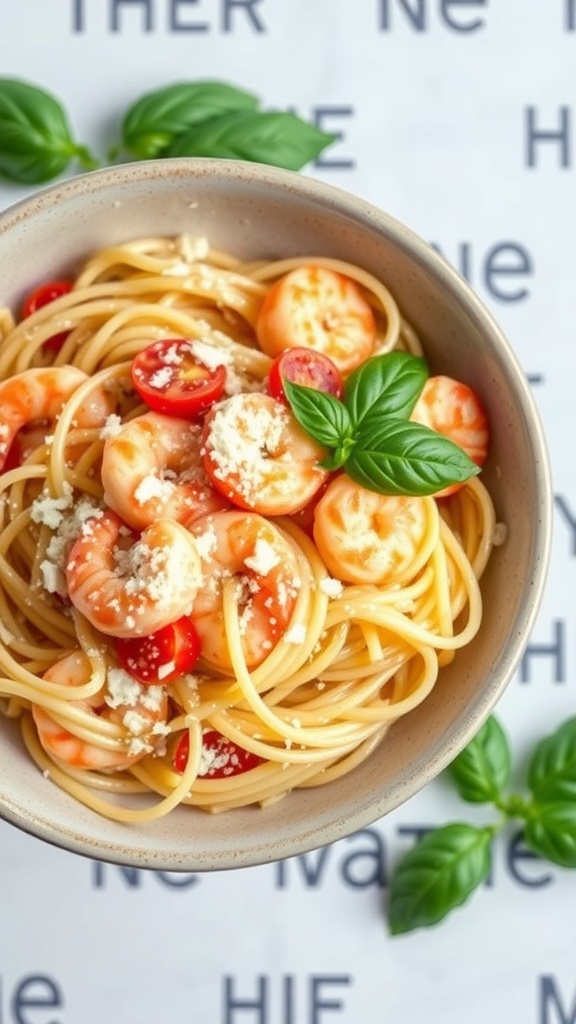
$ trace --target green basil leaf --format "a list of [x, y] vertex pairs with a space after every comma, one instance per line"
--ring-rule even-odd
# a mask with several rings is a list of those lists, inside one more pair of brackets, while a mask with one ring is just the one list
[[355, 436], [356, 443], [346, 463], [346, 473], [364, 488], [385, 494], [423, 496], [436, 493], [448, 485], [464, 482], [480, 471], [463, 450], [444, 436], [423, 425], [408, 421], [390, 420], [381, 425], [379, 429], [361, 429]]
[[532, 805], [529, 816], [525, 823], [524, 832], [525, 843], [532, 851], [554, 863], [567, 868], [576, 868], [576, 805], [572, 802], [560, 802], [546, 805]]
[[173, 157], [213, 157], [244, 160], [273, 165], [296, 171], [317, 157], [337, 137], [320, 130], [313, 125], [288, 112], [271, 112], [237, 111], [203, 121], [190, 131], [178, 136], [162, 155]]
[[571, 718], [553, 733], [541, 740], [534, 750], [528, 769], [528, 785], [535, 800], [540, 803], [553, 803], [576, 800], [576, 718]]
[[399, 419], [408, 419], [421, 392], [428, 375], [427, 367], [425, 361], [406, 352], [395, 351], [370, 358], [348, 376], [344, 390], [344, 403], [349, 411], [355, 427], [377, 424], [383, 417], [393, 417]]
[[391, 934], [401, 934], [418, 928], [434, 926], [451, 911], [464, 903], [489, 874], [492, 860], [492, 830], [461, 823], [454, 823], [434, 830], [423, 837], [399, 862], [391, 878], [388, 906], [388, 921]]
[[220, 81], [178, 82], [144, 95], [127, 110], [122, 123], [122, 139], [124, 147], [137, 158], [146, 159], [161, 157], [178, 136], [182, 135], [201, 122], [232, 111], [238, 112], [256, 109], [260, 100], [253, 94]]
[[494, 717], [490, 717], [475, 736], [449, 766], [447, 772], [454, 782], [461, 798], [472, 803], [485, 803], [498, 801], [510, 778], [511, 760], [511, 750], [507, 737], [499, 723]]
[[64, 171], [73, 157], [78, 157], [84, 167], [94, 167], [96, 163], [85, 148], [76, 144], [72, 136], [64, 109], [54, 97], [42, 89], [19, 80], [9, 79], [0, 79], [0, 175], [11, 181], [27, 184], [36, 184], [51, 180]]
[[283, 383], [284, 391], [296, 420], [313, 439], [330, 448], [343, 448], [347, 452], [352, 432], [352, 427], [348, 411], [341, 401], [328, 393], [294, 383], [284, 378]]

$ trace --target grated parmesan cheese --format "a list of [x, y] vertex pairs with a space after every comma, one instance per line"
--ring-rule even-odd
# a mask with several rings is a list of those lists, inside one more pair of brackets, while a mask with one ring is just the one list
[[122, 717], [122, 723], [133, 736], [140, 736], [142, 733], [146, 732], [149, 724], [148, 718], [135, 710], [128, 710]]
[[306, 638], [306, 626], [302, 623], [296, 623], [285, 633], [284, 638], [285, 642], [297, 645], [304, 643]]
[[[246, 406], [244, 394], [231, 396], [216, 407], [207, 432], [206, 443], [213, 465], [214, 475], [225, 482], [229, 477], [240, 481], [237, 489], [248, 504], [254, 502], [267, 480], [267, 459], [278, 452], [290, 413], [274, 400], [267, 404]], [[291, 458], [287, 451], [286, 462]]]
[[130, 706], [134, 707], [139, 701], [143, 694], [144, 688], [136, 679], [123, 669], [113, 667], [108, 670], [106, 682], [108, 692], [104, 699], [106, 703], [112, 708], [117, 708], [123, 706]]
[[265, 576], [275, 567], [280, 564], [280, 559], [277, 553], [269, 542], [263, 538], [259, 537], [255, 541], [254, 554], [244, 559], [244, 564], [249, 569], [262, 576]]
[[325, 577], [319, 581], [319, 589], [329, 597], [335, 598], [341, 595], [344, 589], [344, 585], [340, 580], [330, 577]]
[[36, 523], [47, 526], [51, 529], [58, 529], [64, 518], [64, 512], [73, 505], [73, 487], [66, 481], [64, 481], [63, 488], [64, 494], [60, 497], [54, 497], [44, 491], [41, 496], [33, 501], [30, 508], [31, 519]]
[[117, 436], [120, 432], [122, 427], [122, 420], [120, 416], [114, 413], [113, 413], [108, 416], [99, 432], [99, 437], [103, 440]]

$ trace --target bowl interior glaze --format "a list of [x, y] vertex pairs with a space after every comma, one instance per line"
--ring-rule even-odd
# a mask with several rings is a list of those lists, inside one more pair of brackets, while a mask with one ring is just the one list
[[421, 789], [458, 753], [489, 714], [513, 675], [534, 621], [544, 585], [550, 548], [551, 498], [547, 450], [533, 399], [520, 365], [491, 316], [456, 272], [426, 243], [400, 223], [361, 200], [305, 176], [236, 161], [170, 160], [127, 165], [75, 178], [23, 201], [0, 215], [0, 302], [16, 307], [33, 284], [71, 270], [95, 248], [145, 235], [191, 233], [208, 237], [212, 245], [246, 258], [275, 258], [303, 254], [331, 256], [355, 262], [380, 278], [393, 292], [405, 317], [420, 333], [433, 372], [445, 372], [469, 382], [479, 391], [488, 409], [492, 431], [491, 454], [483, 476], [494, 498], [498, 519], [507, 525], [507, 543], [495, 552], [482, 583], [486, 611], [479, 635], [442, 674], [433, 692], [419, 708], [399, 721], [369, 760], [343, 780], [324, 787], [297, 792], [264, 810], [251, 808], [214, 816], [183, 807], [155, 823], [128, 826], [100, 818], [44, 779], [23, 751], [16, 728], [0, 721], [0, 816], [35, 836], [75, 852], [116, 863], [167, 870], [202, 871], [246, 866], [281, 859], [333, 842], [377, 820]]

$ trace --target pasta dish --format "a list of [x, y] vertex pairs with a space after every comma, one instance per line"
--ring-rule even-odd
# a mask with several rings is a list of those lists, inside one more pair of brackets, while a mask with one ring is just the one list
[[[503, 531], [479, 472], [430, 493], [384, 493], [357, 481], [298, 416], [291, 383], [329, 396], [327, 408], [339, 410], [356, 370], [393, 353], [401, 370], [424, 366], [422, 344], [385, 286], [360, 267], [333, 259], [309, 257], [247, 264], [193, 236], [140, 239], [93, 253], [73, 278], [44, 283], [28, 296], [21, 313], [0, 310], [0, 712], [19, 721], [26, 749], [46, 778], [98, 813], [125, 822], [153, 820], [182, 804], [214, 813], [251, 804], [266, 806], [295, 789], [329, 784], [358, 766], [381, 743], [390, 725], [426, 700], [441, 671], [477, 633], [483, 616], [479, 580]], [[487, 454], [490, 429], [479, 397], [462, 382], [429, 375], [404, 418], [454, 441], [479, 469]]]

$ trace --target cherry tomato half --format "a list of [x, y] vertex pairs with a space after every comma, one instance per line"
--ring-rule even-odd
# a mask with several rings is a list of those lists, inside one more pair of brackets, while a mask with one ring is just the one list
[[287, 379], [291, 382], [326, 392], [338, 398], [342, 396], [343, 386], [342, 374], [336, 365], [328, 356], [312, 349], [301, 347], [295, 347], [284, 350], [275, 360], [270, 370], [267, 381], [267, 387], [269, 392], [275, 399], [286, 403], [286, 398], [282, 382]]
[[[47, 282], [39, 286], [27, 296], [23, 304], [22, 317], [26, 318], [58, 298], [69, 293], [74, 285], [72, 281], [62, 279]], [[44, 347], [56, 352], [61, 348], [69, 333], [65, 331], [48, 338], [44, 343]]]
[[[257, 755], [240, 747], [233, 742], [214, 730], [207, 730], [203, 735], [203, 750], [208, 766], [206, 770], [202, 772], [202, 778], [211, 779], [220, 779], [243, 773], [252, 769], [263, 763], [263, 759]], [[175, 750], [173, 762], [175, 771], [182, 773], [186, 767], [189, 750], [189, 734], [184, 732]]]
[[194, 342], [184, 339], [168, 339], [155, 342], [144, 349], [134, 359], [132, 365], [132, 378], [134, 386], [142, 400], [154, 411], [175, 417], [192, 418], [209, 407], [222, 395], [226, 380], [226, 368], [222, 363], [212, 366], [205, 365], [194, 353]]
[[201, 645], [197, 632], [191, 620], [185, 616], [147, 636], [124, 639], [120, 638], [116, 642], [116, 652], [121, 665], [125, 670], [144, 684], [166, 683], [192, 669], [200, 657]]

